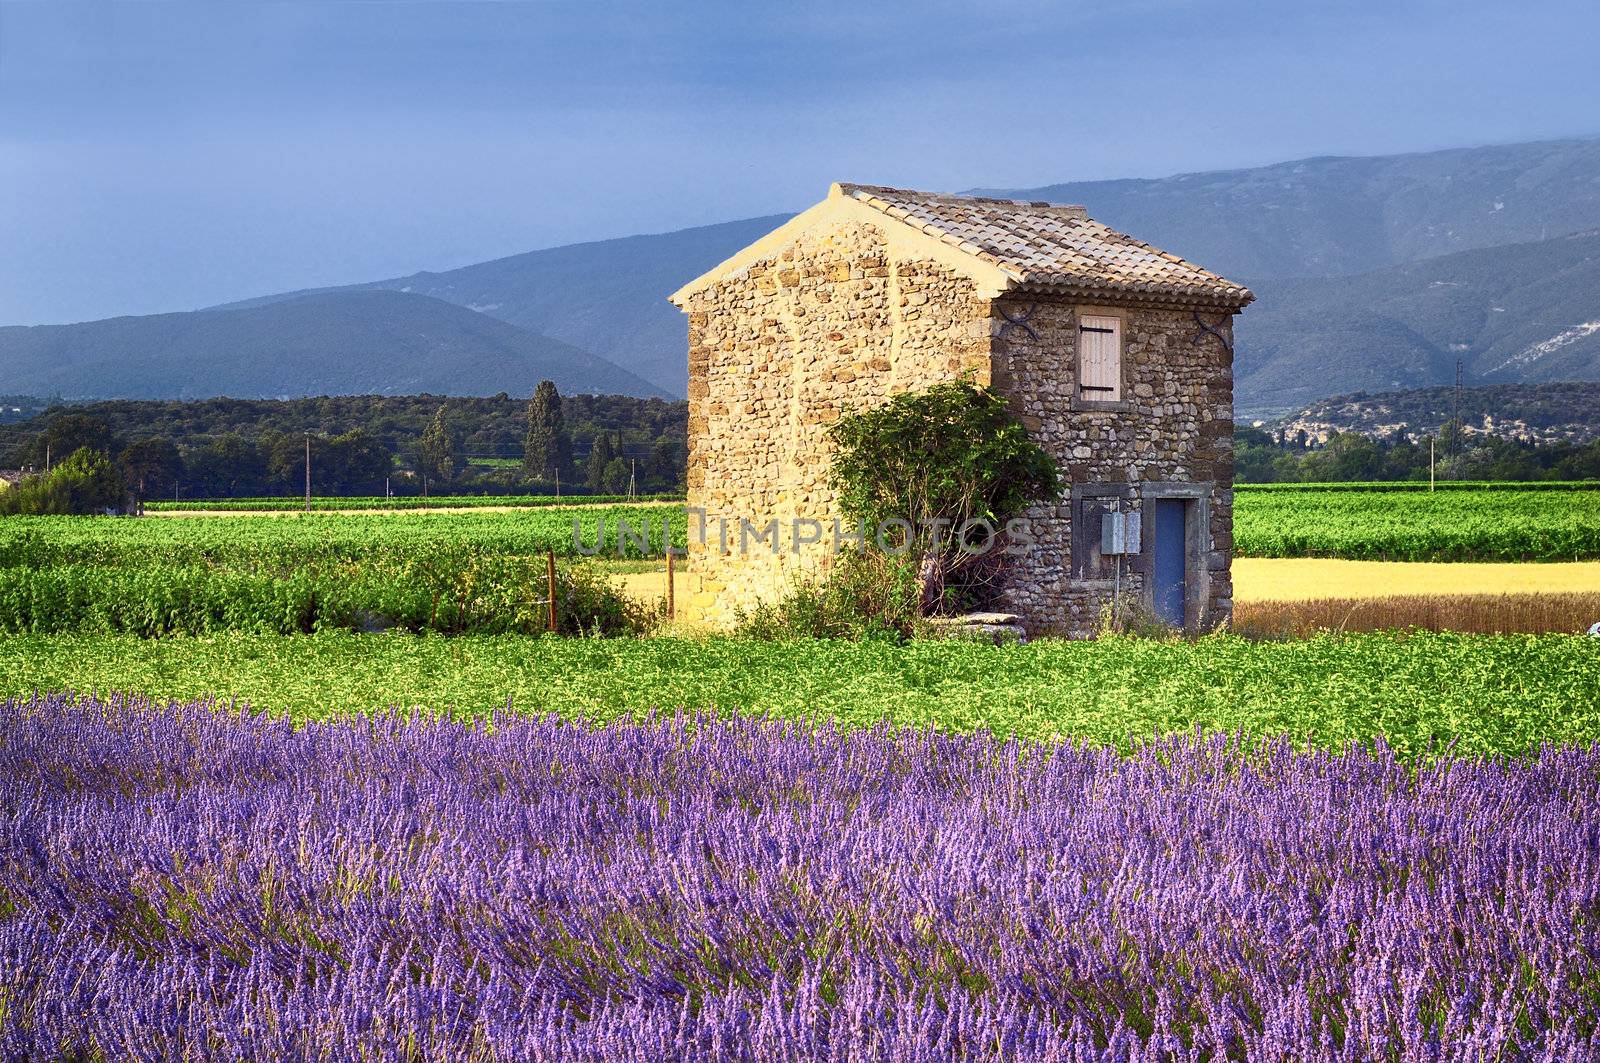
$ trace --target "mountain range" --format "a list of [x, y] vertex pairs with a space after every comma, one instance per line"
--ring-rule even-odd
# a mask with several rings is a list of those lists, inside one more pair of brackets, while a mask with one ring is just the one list
[[530, 391], [541, 378], [559, 379], [568, 392], [661, 396], [665, 393], [634, 374], [593, 353], [429, 296], [377, 290], [311, 294], [241, 309], [116, 318], [82, 324], [0, 328], [0, 354], [9, 382], [34, 394], [123, 398], [296, 397], [311, 394], [489, 394]]
[[[1016, 198], [1085, 204], [1095, 218], [1252, 286], [1259, 296], [1238, 322], [1236, 406], [1241, 416], [1272, 416], [1335, 393], [1449, 383], [1459, 358], [1470, 383], [1600, 379], [1600, 140], [1568, 140], [1365, 158], [1317, 158], [1233, 171], [984, 191]], [[28, 329], [0, 328], [0, 357], [9, 391], [85, 396], [268, 395], [433, 390], [452, 394], [526, 392], [543, 375], [566, 391], [605, 389], [641, 396], [685, 393], [684, 321], [665, 295], [784, 221], [781, 215], [652, 235], [550, 248], [469, 266], [334, 288], [281, 293], [197, 312]]]
[[1236, 321], [1236, 387], [1240, 407], [1284, 408], [1347, 392], [1420, 387], [1452, 382], [1459, 360], [1464, 381], [1480, 384], [1600, 380], [1600, 228], [1552, 239], [1464, 251], [1351, 276], [1253, 282], [1259, 300]]

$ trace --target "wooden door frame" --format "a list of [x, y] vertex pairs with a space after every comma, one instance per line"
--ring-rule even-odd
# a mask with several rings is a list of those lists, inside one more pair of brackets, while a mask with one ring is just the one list
[[1185, 500], [1184, 514], [1185, 556], [1184, 599], [1184, 630], [1191, 632], [1200, 630], [1209, 596], [1209, 574], [1206, 545], [1209, 539], [1210, 519], [1210, 502], [1214, 485], [1208, 482], [1146, 482], [1139, 485], [1142, 522], [1145, 529], [1142, 554], [1143, 569], [1148, 574], [1143, 587], [1144, 606], [1154, 612], [1155, 532], [1155, 501], [1162, 499]]

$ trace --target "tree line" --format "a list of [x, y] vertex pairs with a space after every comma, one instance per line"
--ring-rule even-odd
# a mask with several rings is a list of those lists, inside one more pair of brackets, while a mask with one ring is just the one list
[[1582, 445], [1567, 443], [1541, 444], [1461, 432], [1455, 422], [1448, 422], [1430, 442], [1429, 438], [1400, 430], [1392, 439], [1380, 440], [1355, 432], [1333, 433], [1323, 442], [1313, 442], [1301, 432], [1294, 435], [1274, 434], [1255, 427], [1237, 426], [1235, 436], [1235, 480], [1247, 483], [1290, 482], [1426, 481], [1432, 469], [1436, 479], [1516, 481], [1600, 479], [1600, 441]]
[[296, 400], [112, 401], [53, 408], [0, 436], [1, 466], [41, 473], [82, 449], [102, 456], [118, 474], [131, 502], [159, 498], [215, 498], [294, 495], [303, 490], [309, 437], [313, 493], [321, 496], [451, 494], [600, 493], [664, 493], [681, 490], [687, 457], [685, 404], [615, 396], [561, 396], [552, 382], [542, 381], [531, 400], [429, 396], [361, 396]]
[[[82, 451], [85, 456], [57, 478], [73, 479], [92, 466], [104, 486], [104, 471], [113, 471], [125, 505], [157, 498], [238, 498], [297, 495], [306, 482], [307, 444], [314, 495], [495, 495], [563, 493], [668, 493], [682, 489], [687, 453], [685, 404], [610, 395], [563, 396], [550, 381], [541, 381], [532, 399], [447, 399], [441, 395], [361, 395], [336, 399], [266, 400], [213, 399], [202, 402], [103, 402], [54, 408], [0, 436], [0, 465], [36, 474], [32, 494], [41, 505], [44, 476]], [[118, 506], [98, 490], [89, 509]]]

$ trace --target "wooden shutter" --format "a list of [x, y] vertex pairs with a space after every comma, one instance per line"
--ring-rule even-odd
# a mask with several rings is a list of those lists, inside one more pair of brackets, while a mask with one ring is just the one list
[[1079, 390], [1082, 398], [1094, 401], [1120, 401], [1121, 359], [1120, 319], [1106, 316], [1081, 316], [1079, 320]]

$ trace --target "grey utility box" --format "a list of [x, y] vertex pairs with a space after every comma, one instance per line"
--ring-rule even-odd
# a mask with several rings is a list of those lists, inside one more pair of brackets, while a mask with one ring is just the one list
[[1139, 554], [1141, 550], [1141, 514], [1136, 511], [1124, 512], [1106, 512], [1101, 515], [1101, 537], [1100, 554], [1107, 555]]

